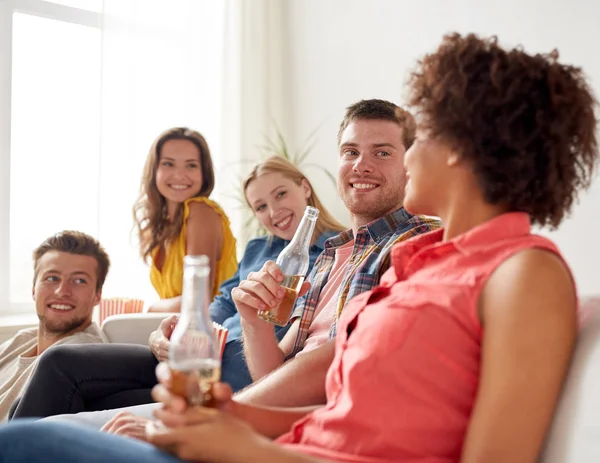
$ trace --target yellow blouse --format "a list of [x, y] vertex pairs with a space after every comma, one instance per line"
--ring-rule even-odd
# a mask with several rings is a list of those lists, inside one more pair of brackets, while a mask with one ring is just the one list
[[165, 254], [161, 272], [155, 265], [158, 248], [152, 251], [152, 263], [150, 271], [150, 278], [153, 286], [162, 300], [182, 295], [183, 275], [183, 259], [186, 254], [187, 232], [187, 220], [190, 211], [189, 204], [194, 201], [207, 204], [220, 216], [223, 233], [223, 237], [220, 258], [213, 269], [215, 276], [211, 300], [218, 294], [221, 283], [233, 276], [237, 269], [236, 246], [236, 241], [230, 229], [230, 222], [226, 214], [216, 202], [204, 197], [194, 197], [185, 201], [184, 206], [183, 224], [180, 234], [174, 241], [170, 243]]

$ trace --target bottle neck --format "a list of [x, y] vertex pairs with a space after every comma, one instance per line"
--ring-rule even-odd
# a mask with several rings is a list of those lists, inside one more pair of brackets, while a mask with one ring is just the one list
[[181, 306], [181, 314], [182, 320], [197, 327], [204, 325], [208, 326], [210, 320], [208, 308], [209, 302], [209, 293], [208, 289], [209, 283], [209, 268], [204, 265], [194, 265], [186, 264], [184, 268], [182, 297]]
[[316, 217], [310, 217], [305, 214], [302, 219], [297, 230], [292, 239], [291, 244], [295, 246], [308, 249], [309, 248], [316, 223]]

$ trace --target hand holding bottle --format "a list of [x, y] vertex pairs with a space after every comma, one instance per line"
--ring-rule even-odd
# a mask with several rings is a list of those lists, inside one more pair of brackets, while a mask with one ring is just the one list
[[171, 392], [184, 398], [189, 404], [211, 406], [213, 401], [212, 392], [212, 385], [220, 380], [220, 352], [208, 308], [210, 295], [209, 288], [209, 280], [210, 268], [207, 256], [189, 256], [184, 257], [184, 271], [181, 316], [172, 334], [168, 355], [171, 378], [170, 382]]
[[265, 264], [260, 272], [251, 273], [247, 280], [243, 281], [237, 289], [232, 292], [232, 296], [240, 314], [248, 323], [255, 323], [251, 308], [255, 309], [259, 318], [276, 325], [286, 326], [293, 311], [297, 297], [303, 295], [309, 288], [303, 284], [310, 262], [310, 246], [317, 219], [320, 211], [312, 206], [307, 206], [300, 224], [291, 241], [282, 251], [279, 255], [275, 264], [271, 260]]
[[[258, 312], [277, 306], [281, 303], [286, 293], [285, 289], [281, 285], [284, 280], [284, 275], [282, 271], [276, 263], [272, 261], [267, 261], [259, 271], [250, 273], [246, 280], [241, 281], [239, 286], [232, 291], [232, 298], [242, 318], [248, 323], [255, 325], [265, 325], [266, 323], [257, 317]], [[304, 282], [300, 288], [298, 295], [302, 296], [307, 292], [310, 287], [310, 282]]]

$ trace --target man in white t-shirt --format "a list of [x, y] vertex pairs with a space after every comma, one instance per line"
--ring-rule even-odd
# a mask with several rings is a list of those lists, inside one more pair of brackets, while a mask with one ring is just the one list
[[98, 304], [101, 298], [102, 287], [110, 265], [109, 257], [98, 241], [86, 234], [74, 231], [63, 231], [48, 238], [33, 252], [34, 266], [34, 278], [32, 294], [39, 320], [38, 327], [21, 330], [12, 338], [0, 345], [0, 421], [6, 421], [12, 404], [21, 395], [33, 373], [40, 355], [53, 345], [67, 344], [101, 343], [107, 341], [98, 326], [91, 320], [94, 306]]

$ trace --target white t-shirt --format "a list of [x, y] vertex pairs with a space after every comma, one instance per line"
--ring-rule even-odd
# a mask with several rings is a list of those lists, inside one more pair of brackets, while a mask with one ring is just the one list
[[[7, 421], [10, 408], [13, 402], [20, 397], [34, 372], [39, 356], [27, 356], [27, 354], [35, 353], [37, 349], [38, 328], [29, 328], [21, 330], [12, 338], [0, 345], [0, 422]], [[71, 344], [104, 343], [108, 341], [97, 325], [93, 323], [83, 331], [62, 339], [52, 345]]]

